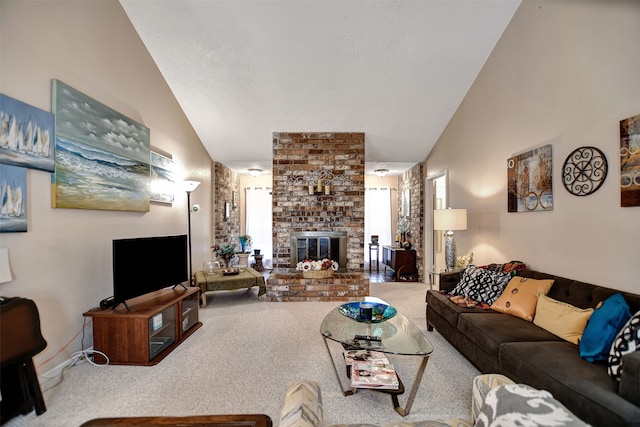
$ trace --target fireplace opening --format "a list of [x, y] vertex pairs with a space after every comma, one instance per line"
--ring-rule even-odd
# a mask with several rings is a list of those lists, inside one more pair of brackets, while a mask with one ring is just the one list
[[291, 246], [291, 271], [296, 271], [296, 266], [298, 262], [309, 259], [314, 260], [329, 259], [338, 263], [339, 267], [339, 271], [346, 271], [347, 261], [347, 232], [342, 232], [309, 231], [305, 232], [290, 232]]

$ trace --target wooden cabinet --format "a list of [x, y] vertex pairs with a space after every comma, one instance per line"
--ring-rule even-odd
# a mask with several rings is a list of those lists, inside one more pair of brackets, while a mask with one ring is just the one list
[[401, 276], [417, 276], [416, 263], [416, 251], [412, 249], [407, 250], [400, 247], [390, 246], [382, 246], [382, 262], [385, 266], [385, 272], [387, 267], [392, 269], [394, 272], [394, 277], [397, 281]]
[[[199, 288], [193, 287], [186, 289], [179, 287], [172, 289], [163, 289], [128, 301], [129, 310], [122, 304], [112, 309], [95, 308], [84, 313], [84, 316], [92, 318], [94, 349], [106, 354], [110, 364], [153, 365], [158, 363], [203, 324], [198, 319], [198, 296]], [[104, 363], [107, 361], [97, 352], [94, 356], [96, 363]]]

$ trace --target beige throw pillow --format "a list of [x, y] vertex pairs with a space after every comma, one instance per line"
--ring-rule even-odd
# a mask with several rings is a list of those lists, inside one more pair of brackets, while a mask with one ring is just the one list
[[581, 309], [566, 303], [552, 299], [545, 295], [539, 295], [534, 319], [533, 323], [542, 328], [565, 340], [578, 345], [588, 321], [594, 311], [593, 309]]
[[539, 294], [546, 295], [555, 281], [552, 279], [534, 279], [518, 276], [514, 276], [510, 281], [502, 294], [491, 307], [494, 310], [521, 318], [528, 321], [532, 321], [535, 314]]

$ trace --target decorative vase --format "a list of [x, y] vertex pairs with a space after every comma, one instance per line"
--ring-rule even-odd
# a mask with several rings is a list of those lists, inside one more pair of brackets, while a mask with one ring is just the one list
[[209, 259], [203, 266], [203, 271], [204, 269], [205, 273], [212, 273], [214, 272], [215, 264], [217, 263], [212, 260], [214, 259]]
[[221, 257], [221, 267], [225, 269], [229, 267], [230, 258]]
[[261, 251], [261, 249], [254, 249], [254, 254], [256, 255], [260, 255]]
[[330, 269], [326, 270], [312, 270], [302, 271], [302, 277], [305, 279], [321, 279], [330, 278], [334, 276], [334, 271]]

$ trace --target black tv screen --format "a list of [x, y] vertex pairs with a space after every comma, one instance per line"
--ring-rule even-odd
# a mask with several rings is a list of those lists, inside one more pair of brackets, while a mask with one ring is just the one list
[[187, 241], [187, 235], [167, 236], [124, 239], [113, 240], [113, 268], [114, 306], [138, 296], [171, 286], [179, 285], [188, 280]]

